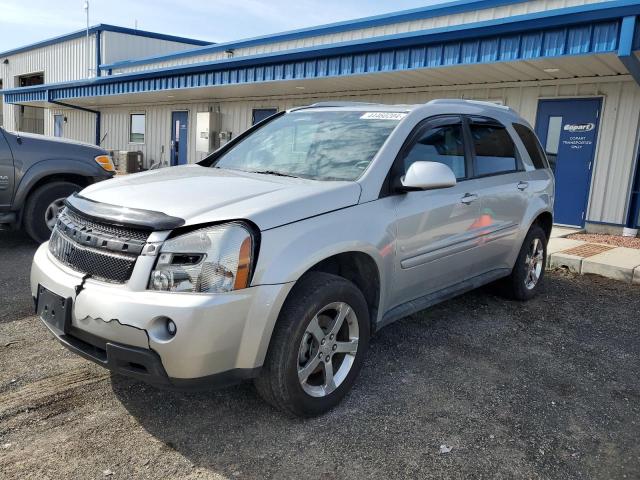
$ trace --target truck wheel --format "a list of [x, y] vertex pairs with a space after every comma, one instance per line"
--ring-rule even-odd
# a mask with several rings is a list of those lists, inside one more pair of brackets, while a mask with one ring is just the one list
[[306, 417], [322, 414], [337, 405], [350, 389], [362, 365], [369, 340], [369, 312], [363, 294], [353, 283], [341, 277], [319, 272], [308, 273], [295, 287], [283, 307], [273, 333], [269, 350], [259, 377], [254, 382], [259, 393], [269, 403], [288, 414]]
[[36, 189], [28, 198], [24, 211], [24, 227], [29, 236], [38, 243], [43, 243], [49, 239], [57, 217], [64, 206], [64, 200], [73, 193], [78, 191], [82, 188], [75, 183], [60, 181], [55, 181], [46, 184]]
[[542, 281], [545, 273], [547, 246], [547, 239], [544, 230], [538, 225], [533, 225], [527, 234], [523, 243], [515, 265], [510, 276], [505, 278], [501, 283], [501, 290], [504, 295], [509, 298], [522, 301], [531, 299], [535, 296]]

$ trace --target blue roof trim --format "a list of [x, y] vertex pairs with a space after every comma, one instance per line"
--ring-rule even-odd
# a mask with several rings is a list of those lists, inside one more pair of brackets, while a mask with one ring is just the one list
[[567, 18], [546, 18], [547, 29], [532, 28], [544, 24], [540, 19], [512, 24], [502, 21], [482, 22], [478, 24], [442, 29], [435, 34], [431, 31], [400, 34], [366, 40], [359, 40], [316, 48], [309, 48], [221, 60], [172, 68], [95, 78], [89, 80], [5, 90], [5, 101], [9, 103], [26, 102], [29, 94], [49, 90], [50, 99], [58, 100], [90, 96], [103, 96], [180, 89], [288, 80], [299, 80], [426, 68], [430, 68], [575, 55], [617, 52], [620, 17], [604, 20], [602, 11], [589, 21], [567, 27]]
[[640, 60], [635, 55], [633, 51], [636, 32], [636, 16], [627, 16], [622, 20], [621, 25], [620, 43], [618, 52], [618, 56], [620, 60], [625, 66], [638, 85], [640, 85]]
[[[459, 13], [523, 2], [527, 0], [462, 0], [438, 5], [360, 19], [281, 33], [257, 37], [236, 41], [216, 44], [204, 47], [169, 54], [119, 62], [101, 65], [100, 68], [106, 70], [157, 62], [237, 48], [245, 47], [272, 42], [297, 39], [355, 29], [426, 18], [442, 15]], [[565, 8], [518, 16], [509, 18], [535, 18], [541, 13], [553, 16], [572, 12], [577, 13], [593, 11], [600, 11], [616, 7], [638, 6], [638, 0], [616, 0], [581, 6]], [[507, 19], [498, 19], [504, 21]]]
[[192, 49], [177, 53], [117, 62], [101, 65], [102, 69], [116, 68], [143, 64], [231, 49], [247, 47], [267, 43], [299, 39], [314, 36], [335, 33], [396, 23], [467, 12], [525, 2], [526, 0], [458, 0], [445, 3], [362, 18], [277, 33], [217, 44], [208, 47]]
[[[106, 24], [98, 24], [89, 28], [89, 33], [93, 34], [99, 31], [108, 31], [164, 40], [172, 41], [202, 46], [211, 46], [213, 42], [204, 41], [195, 39], [169, 35], [153, 32], [122, 27]], [[48, 39], [0, 53], [0, 57], [4, 57], [51, 45], [86, 36], [88, 30], [84, 29], [73, 32]]]

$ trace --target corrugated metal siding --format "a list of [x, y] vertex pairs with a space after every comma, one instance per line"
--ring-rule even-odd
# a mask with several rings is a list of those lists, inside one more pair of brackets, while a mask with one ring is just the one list
[[46, 109], [44, 117], [45, 121], [45, 125], [44, 134], [50, 136], [54, 136], [54, 115], [60, 114], [66, 117], [67, 121], [63, 126], [63, 138], [71, 139], [81, 141], [95, 145], [95, 114], [77, 110], [61, 108], [59, 109]]
[[[422, 103], [437, 98], [458, 98], [499, 101], [519, 111], [532, 125], [535, 121], [539, 98], [604, 96], [604, 103], [587, 220], [603, 222], [624, 223], [625, 208], [631, 181], [638, 126], [640, 119], [640, 87], [631, 81], [595, 81], [591, 83], [560, 83], [544, 82], [531, 86], [498, 86], [455, 88], [438, 87], [412, 90], [400, 93], [388, 92], [383, 93], [358, 91], [336, 95], [322, 95], [294, 98], [282, 98], [214, 103], [188, 103], [169, 105], [148, 105], [129, 109], [117, 108], [104, 109], [102, 116], [103, 137], [107, 133], [103, 146], [116, 150], [142, 150], [149, 160], [169, 159], [171, 112], [177, 110], [189, 110], [189, 162], [200, 161], [205, 154], [195, 153], [195, 120], [197, 112], [219, 107], [221, 112], [222, 130], [233, 132], [235, 137], [251, 125], [251, 115], [254, 108], [276, 108], [282, 110], [323, 100], [348, 100], [400, 104]], [[128, 140], [128, 114], [142, 111], [147, 113], [146, 128], [147, 136], [145, 145], [129, 145]], [[165, 151], [161, 154], [162, 145]]]
[[178, 42], [127, 34], [118, 32], [102, 31], [101, 48], [101, 62], [105, 64], [112, 63], [120, 61], [172, 53], [178, 51], [194, 48], [194, 44], [189, 44]]
[[[532, 1], [492, 8], [482, 9], [471, 12], [434, 17], [425, 19], [354, 30], [326, 35], [313, 36], [295, 40], [267, 43], [246, 48], [239, 48], [234, 51], [234, 57], [266, 53], [321, 45], [386, 35], [464, 24], [562, 8], [603, 2], [607, 0], [532, 0]], [[113, 73], [133, 72], [165, 67], [217, 60], [225, 58], [224, 51], [204, 54], [115, 69]]]
[[[14, 88], [16, 77], [31, 73], [44, 72], [44, 83], [51, 83], [82, 79], [87, 77], [87, 61], [89, 61], [89, 67], [95, 70], [95, 36], [91, 35], [89, 39], [89, 49], [90, 53], [87, 60], [87, 38], [77, 38], [10, 56], [8, 64], [0, 64], [0, 75], [3, 81], [3, 89]], [[16, 106], [5, 103], [3, 107], [4, 127], [12, 130], [16, 128]], [[18, 101], [39, 100], [46, 100], [46, 95], [44, 91], [36, 94], [17, 94]]]
[[95, 73], [95, 34], [89, 37], [89, 54], [87, 59], [87, 39], [83, 37], [70, 40], [10, 56], [8, 65], [1, 65], [0, 70], [3, 80], [4, 89], [16, 87], [14, 77], [26, 74], [41, 72], [45, 73], [45, 83], [53, 83], [87, 78], [87, 61], [89, 61], [89, 67]]

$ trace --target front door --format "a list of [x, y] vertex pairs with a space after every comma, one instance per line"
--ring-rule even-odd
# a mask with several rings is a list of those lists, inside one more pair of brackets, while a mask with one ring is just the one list
[[452, 169], [458, 180], [457, 186], [435, 190], [409, 192], [397, 196], [396, 212], [397, 218], [397, 251], [393, 287], [392, 302], [395, 306], [445, 288], [462, 280], [473, 277], [476, 273], [475, 250], [481, 230], [475, 226], [480, 213], [480, 201], [476, 192], [477, 180], [468, 178], [469, 157], [465, 148], [462, 124], [460, 117], [452, 116], [429, 120], [416, 132], [400, 158], [403, 175], [414, 161], [431, 161], [444, 163]]
[[171, 131], [171, 166], [187, 164], [188, 162], [188, 112], [184, 111], [177, 111], [172, 112]]
[[536, 132], [547, 154], [556, 182], [554, 213], [554, 221], [558, 224], [583, 227], [584, 223], [590, 187], [591, 176], [596, 148], [601, 99], [578, 99], [540, 100], [537, 113]]

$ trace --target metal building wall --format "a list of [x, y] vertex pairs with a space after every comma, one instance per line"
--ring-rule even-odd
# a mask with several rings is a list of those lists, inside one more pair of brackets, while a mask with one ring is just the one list
[[[30, 73], [45, 72], [45, 83], [52, 83], [87, 78], [87, 61], [95, 73], [95, 35], [90, 35], [88, 43], [85, 37], [77, 38], [16, 54], [8, 57], [9, 63], [0, 65], [0, 74], [3, 79], [3, 85], [5, 89], [17, 87], [14, 77]], [[87, 43], [89, 47], [89, 55], [87, 55]]]
[[86, 143], [95, 144], [95, 114], [78, 110], [62, 108], [45, 109], [45, 123], [44, 134], [50, 136], [54, 137], [54, 115], [58, 114], [63, 115], [67, 118], [67, 122], [63, 126], [63, 138], [81, 141]]
[[[87, 78], [88, 74], [88, 68], [92, 68], [92, 76], [95, 75], [96, 62], [95, 47], [95, 35], [90, 35], [88, 43], [86, 37], [73, 39], [20, 53], [8, 57], [9, 64], [0, 64], [0, 75], [3, 81], [3, 88], [7, 89], [16, 87], [17, 76], [33, 73], [44, 72], [44, 83], [52, 83]], [[16, 121], [18, 106], [4, 103], [3, 108], [3, 122], [5, 128], [12, 130], [17, 128]], [[45, 134], [47, 121], [47, 112], [45, 112]], [[87, 45], [89, 45], [89, 53], [87, 56]]]
[[[170, 120], [172, 111], [189, 110], [189, 162], [198, 162], [205, 154], [195, 152], [196, 136], [195, 120], [196, 113], [219, 107], [221, 114], [222, 130], [232, 132], [235, 137], [251, 125], [252, 108], [275, 108], [282, 110], [323, 100], [347, 100], [402, 104], [422, 103], [435, 98], [458, 98], [500, 101], [516, 110], [533, 125], [539, 98], [567, 98], [600, 96], [604, 98], [599, 141], [594, 169], [587, 220], [620, 224], [625, 222], [625, 206], [631, 186], [633, 165], [638, 138], [638, 127], [640, 120], [640, 88], [628, 76], [623, 80], [614, 78], [549, 81], [475, 87], [445, 87], [417, 88], [383, 92], [359, 91], [334, 95], [275, 97], [249, 101], [236, 101], [150, 105], [131, 108], [107, 108], [102, 110], [102, 135], [107, 134], [102, 146], [116, 150], [142, 150], [147, 159], [168, 161], [170, 146]], [[146, 141], [144, 145], [128, 144], [129, 113], [146, 112]]]
[[[482, 9], [465, 13], [441, 16], [368, 28], [351, 30], [332, 34], [315, 36], [294, 40], [279, 42], [269, 42], [251, 47], [234, 49], [234, 57], [251, 55], [327, 44], [378, 36], [457, 25], [518, 15], [562, 8], [602, 2], [607, 0], [531, 0], [531, 1], [498, 7]], [[224, 51], [172, 59], [146, 64], [114, 69], [114, 73], [132, 72], [164, 67], [202, 62], [225, 58]]]
[[120, 61], [172, 53], [178, 51], [194, 48], [194, 45], [185, 43], [146, 37], [138, 35], [132, 35], [118, 32], [104, 31], [101, 35], [101, 62], [106, 64]]

